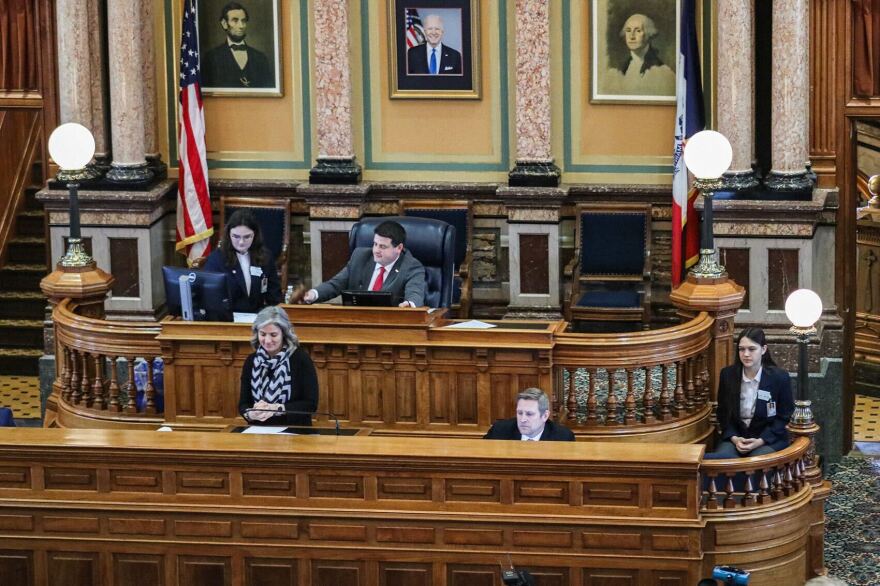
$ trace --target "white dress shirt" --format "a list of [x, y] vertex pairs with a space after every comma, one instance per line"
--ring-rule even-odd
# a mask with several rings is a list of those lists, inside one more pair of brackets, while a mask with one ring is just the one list
[[743, 370], [740, 393], [740, 417], [746, 427], [748, 427], [754, 415], [757, 398], [758, 390], [762, 373], [762, 368], [760, 368], [753, 379], [749, 379], [745, 373], [745, 369]]
[[427, 41], [425, 44], [427, 56], [428, 69], [430, 73], [430, 62], [432, 53], [435, 51], [437, 68], [437, 74], [441, 74], [441, 67], [440, 63], [442, 58], [442, 43], [438, 43], [436, 47], [432, 47]]
[[236, 252], [236, 253], [242, 272], [248, 297], [250, 295], [251, 281], [250, 269], [251, 265], [249, 256], [249, 252], [242, 253]]

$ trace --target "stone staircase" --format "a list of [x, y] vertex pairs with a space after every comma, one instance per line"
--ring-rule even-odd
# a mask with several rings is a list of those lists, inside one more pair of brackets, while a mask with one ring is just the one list
[[46, 247], [43, 209], [35, 197], [38, 187], [26, 187], [25, 204], [16, 219], [14, 233], [8, 245], [5, 265], [0, 268], [0, 374], [38, 376], [38, 360], [43, 353], [43, 326], [44, 312], [47, 302], [39, 287], [40, 280], [47, 274], [46, 260], [47, 252]]

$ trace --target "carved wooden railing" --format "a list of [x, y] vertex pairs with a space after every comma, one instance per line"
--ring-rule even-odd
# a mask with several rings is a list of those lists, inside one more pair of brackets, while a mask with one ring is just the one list
[[[119, 415], [156, 415], [156, 390], [154, 385], [153, 361], [162, 354], [156, 337], [162, 328], [156, 322], [131, 322], [102, 320], [76, 315], [77, 304], [66, 298], [54, 310], [56, 354], [56, 379], [53, 385], [56, 394], [67, 407], [83, 412], [88, 409], [92, 414]], [[136, 403], [135, 374], [135, 362], [142, 358], [148, 364], [143, 406], [140, 410]], [[120, 366], [127, 375], [120, 376]]]
[[553, 352], [554, 363], [558, 371], [557, 408], [561, 418], [578, 431], [599, 437], [615, 436], [620, 437], [653, 429], [671, 428], [687, 421], [695, 422], [708, 419], [714, 399], [708, 367], [714, 319], [706, 313], [700, 313], [692, 320], [670, 328], [626, 334], [561, 334], [556, 336]]
[[788, 448], [768, 455], [734, 459], [704, 460], [700, 468], [705, 484], [701, 506], [705, 510], [748, 508], [771, 503], [791, 496], [805, 489], [808, 484], [806, 477], [807, 453], [811, 441], [805, 437], [797, 437]]

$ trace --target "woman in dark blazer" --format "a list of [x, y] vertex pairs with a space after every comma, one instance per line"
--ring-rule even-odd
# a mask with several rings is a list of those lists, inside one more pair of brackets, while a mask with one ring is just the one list
[[737, 355], [735, 364], [722, 369], [719, 379], [717, 417], [722, 434], [716, 451], [705, 455], [705, 459], [719, 459], [763, 455], [783, 449], [791, 443], [786, 427], [794, 409], [789, 372], [777, 367], [767, 347], [764, 332], [758, 328], [748, 328], [743, 330], [737, 340]]
[[317, 375], [314, 365], [306, 351], [298, 345], [298, 340], [284, 310], [276, 306], [270, 306], [259, 312], [253, 324], [251, 345], [256, 351], [246, 359], [241, 372], [239, 412], [248, 423], [256, 425], [311, 425], [311, 414], [316, 410], [319, 396]]
[[255, 313], [265, 306], [277, 305], [281, 300], [280, 280], [271, 254], [263, 245], [260, 229], [253, 213], [246, 209], [238, 209], [231, 215], [224, 229], [224, 235], [219, 248], [210, 254], [203, 270], [226, 273], [228, 279], [231, 310], [235, 312]]

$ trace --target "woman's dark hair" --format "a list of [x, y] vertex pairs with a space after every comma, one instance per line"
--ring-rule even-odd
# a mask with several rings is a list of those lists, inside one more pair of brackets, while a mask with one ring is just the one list
[[268, 261], [268, 253], [264, 247], [260, 228], [255, 215], [249, 209], [238, 209], [229, 217], [224, 228], [223, 237], [220, 247], [224, 254], [225, 264], [230, 267], [238, 266], [236, 251], [231, 242], [231, 229], [241, 226], [248, 228], [255, 233], [249, 249], [251, 265], [261, 266]]
[[[742, 369], [742, 363], [739, 354], [739, 343], [743, 338], [747, 338], [753, 341], [762, 347], [767, 345], [766, 337], [762, 329], [754, 327], [750, 327], [741, 331], [735, 342], [736, 346], [735, 357], [735, 363]], [[777, 366], [768, 347], [762, 358], [762, 367], [769, 366]]]

